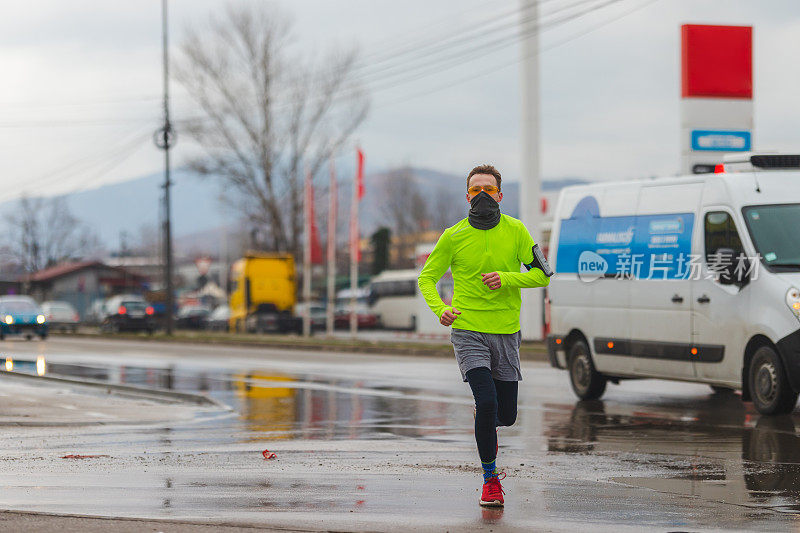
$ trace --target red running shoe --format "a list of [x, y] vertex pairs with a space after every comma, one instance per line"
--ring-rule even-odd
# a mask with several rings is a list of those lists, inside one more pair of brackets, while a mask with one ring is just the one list
[[506, 473], [500, 473], [489, 478], [483, 485], [482, 495], [479, 504], [483, 506], [502, 507], [504, 504], [504, 500], [503, 496], [504, 492], [499, 480], [506, 478]]

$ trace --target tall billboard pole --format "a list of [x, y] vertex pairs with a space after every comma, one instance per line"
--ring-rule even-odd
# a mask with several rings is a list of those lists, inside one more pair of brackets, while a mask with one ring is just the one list
[[[520, 209], [521, 219], [537, 243], [541, 240], [540, 222], [541, 218], [540, 151], [539, 73], [538, 0], [521, 0], [520, 14], [521, 53], [522, 57], [521, 68], [521, 113], [522, 121], [521, 144]], [[521, 328], [523, 339], [530, 340], [542, 339], [543, 334], [543, 289], [527, 289], [522, 291]]]

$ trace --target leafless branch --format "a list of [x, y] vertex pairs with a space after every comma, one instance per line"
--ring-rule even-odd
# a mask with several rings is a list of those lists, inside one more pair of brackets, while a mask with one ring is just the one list
[[200, 175], [218, 177], [225, 186], [225, 199], [241, 210], [250, 221], [264, 248], [299, 253], [302, 240], [303, 182], [306, 171], [314, 176], [323, 169], [329, 157], [344, 148], [368, 113], [368, 99], [354, 80], [353, 70], [357, 57], [356, 52], [324, 54], [317, 63], [297, 57], [291, 50], [291, 24], [288, 17], [274, 6], [231, 4], [220, 17], [212, 19], [205, 29], [189, 29], [181, 46], [175, 74], [202, 111], [202, 118], [185, 123], [183, 128], [204, 149], [204, 155], [189, 164]]

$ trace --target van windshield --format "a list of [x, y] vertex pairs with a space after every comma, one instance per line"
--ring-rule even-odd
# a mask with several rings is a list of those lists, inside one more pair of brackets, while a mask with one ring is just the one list
[[796, 235], [797, 229], [800, 225], [800, 204], [783, 204], [779, 205], [747, 206], [742, 210], [750, 235], [758, 252], [767, 266], [786, 271], [800, 271], [800, 242]]

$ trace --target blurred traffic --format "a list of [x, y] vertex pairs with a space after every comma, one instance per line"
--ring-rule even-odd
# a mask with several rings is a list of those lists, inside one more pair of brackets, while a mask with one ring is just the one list
[[[375, 276], [364, 276], [363, 286], [356, 290], [339, 287], [330, 303], [320, 289], [316, 298], [306, 303], [297, 301], [294, 260], [291, 255], [252, 252], [232, 263], [226, 285], [230, 287], [229, 295], [213, 280], [203, 280], [204, 275], [198, 273], [195, 283], [206, 282], [200, 288], [178, 287], [172, 312], [175, 327], [180, 330], [262, 334], [269, 333], [302, 334], [302, 318], [308, 309], [312, 334], [325, 333], [328, 329], [328, 309], [332, 311], [332, 325], [335, 330], [345, 330], [351, 327], [351, 316], [355, 314], [358, 329], [416, 332], [419, 318], [425, 311], [424, 302], [418, 292], [415, 269], [386, 270]], [[107, 334], [134, 332], [150, 334], [164, 330], [167, 310], [163, 290], [152, 290], [147, 277], [114, 266], [114, 273], [129, 279], [126, 283], [109, 284], [107, 288], [116, 293], [102, 298], [103, 289], [94, 294], [61, 290], [57, 287], [99, 282], [99, 276], [106, 272], [105, 265], [94, 263], [83, 265], [60, 265], [52, 275], [38, 276], [49, 281], [46, 289], [34, 284], [31, 293], [0, 297], [6, 319], [2, 335], [19, 334], [45, 338], [49, 332], [59, 333], [96, 332]], [[449, 300], [452, 294], [452, 282], [446, 279], [440, 284], [442, 297]], [[344, 279], [339, 286], [346, 287], [349, 281]], [[21, 283], [10, 290], [21, 289], [25, 286]]]

